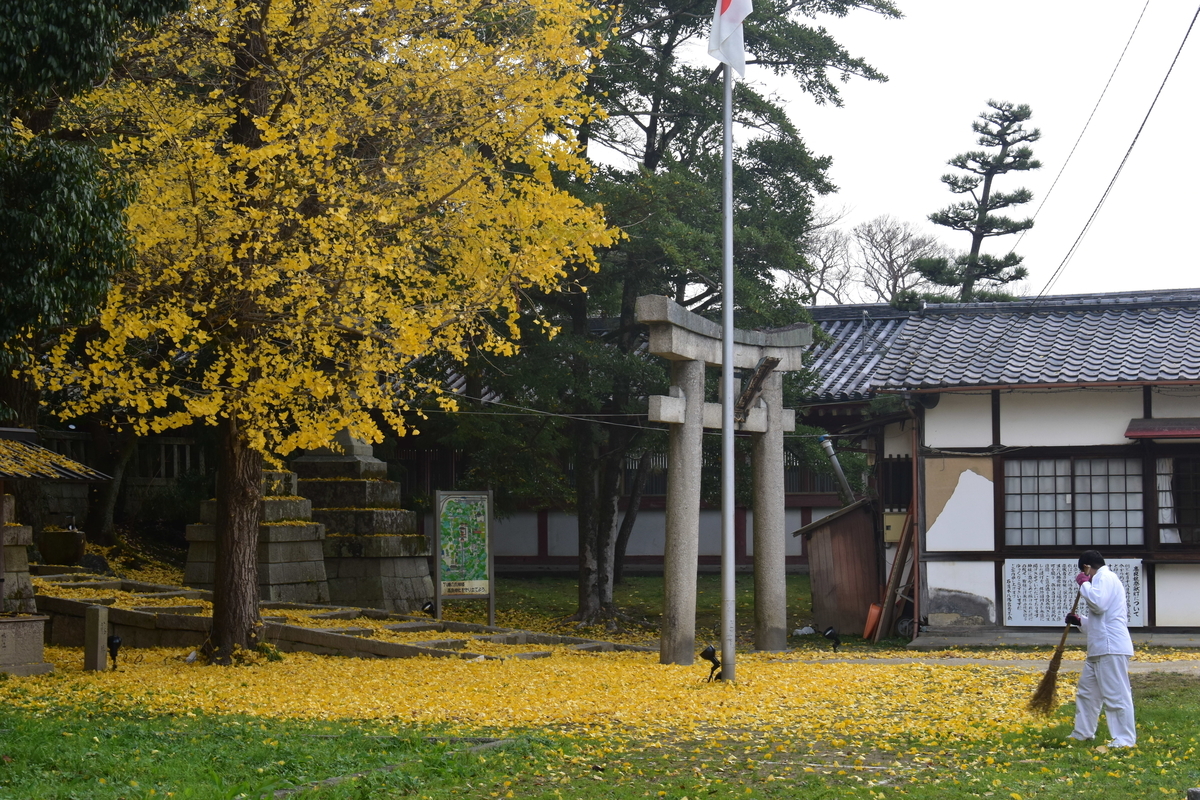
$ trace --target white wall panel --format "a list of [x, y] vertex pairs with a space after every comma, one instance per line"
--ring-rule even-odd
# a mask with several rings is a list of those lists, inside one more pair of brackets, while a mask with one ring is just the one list
[[906, 421], [887, 425], [884, 429], [884, 457], [898, 457], [905, 456], [912, 457], [912, 431], [914, 423], [911, 419]]
[[1143, 416], [1142, 393], [1140, 388], [1106, 390], [1054, 390], [1001, 393], [1001, 442], [1007, 446], [1074, 446], [1125, 445], [1131, 442], [1124, 435], [1131, 419]]
[[578, 524], [576, 515], [563, 512], [553, 512], [548, 513], [548, 556], [578, 556]]
[[994, 547], [994, 493], [992, 481], [970, 470], [966, 470], [961, 474], [951, 497], [926, 534], [926, 550], [931, 551], [991, 551]]
[[627, 548], [627, 555], [663, 555], [665, 544], [665, 510], [648, 510], [644, 509], [639, 511]]
[[[990, 602], [994, 608], [996, 602], [995, 581], [995, 565], [992, 561], [978, 562], [944, 561], [946, 562], [926, 562], [926, 591], [938, 590], [963, 593], [980, 597]], [[996, 622], [994, 616], [989, 622]]]
[[1157, 626], [1200, 627], [1200, 565], [1169, 565], [1159, 564], [1155, 569], [1155, 613]]
[[990, 392], [978, 393], [943, 393], [936, 407], [925, 411], [925, 445], [937, 448], [972, 447], [985, 447], [992, 444], [991, 400]]
[[492, 535], [495, 556], [538, 556], [537, 512], [520, 512], [511, 516], [494, 520]]
[[1186, 417], [1200, 417], [1200, 387], [1191, 386], [1178, 388], [1170, 387], [1154, 388], [1151, 399], [1153, 416], [1157, 418]]

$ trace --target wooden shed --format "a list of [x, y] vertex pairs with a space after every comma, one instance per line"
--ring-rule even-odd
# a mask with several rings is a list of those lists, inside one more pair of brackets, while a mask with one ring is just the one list
[[803, 536], [809, 561], [814, 621], [819, 628], [834, 627], [838, 632], [861, 636], [871, 604], [880, 602], [881, 591], [880, 536], [876, 530], [874, 509], [870, 500], [864, 498], [793, 532], [792, 536]]

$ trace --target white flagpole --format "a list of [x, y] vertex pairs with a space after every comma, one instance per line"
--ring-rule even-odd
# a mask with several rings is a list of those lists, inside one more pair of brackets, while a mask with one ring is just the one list
[[723, 231], [722, 364], [722, 482], [721, 491], [722, 511], [721, 608], [722, 680], [732, 681], [736, 680], [735, 647], [736, 604], [735, 587], [735, 546], [734, 527], [735, 483], [734, 412], [735, 392], [733, 356], [734, 352], [733, 243], [732, 66], [726, 62], [724, 69]]

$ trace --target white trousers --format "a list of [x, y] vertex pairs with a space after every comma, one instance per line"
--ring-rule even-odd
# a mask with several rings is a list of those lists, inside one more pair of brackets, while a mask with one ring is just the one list
[[1080, 739], [1091, 739], [1095, 735], [1101, 711], [1105, 710], [1112, 746], [1131, 747], [1136, 745], [1136, 733], [1134, 709], [1127, 667], [1130, 656], [1124, 655], [1101, 655], [1087, 658], [1077, 685], [1075, 726], [1071, 736]]

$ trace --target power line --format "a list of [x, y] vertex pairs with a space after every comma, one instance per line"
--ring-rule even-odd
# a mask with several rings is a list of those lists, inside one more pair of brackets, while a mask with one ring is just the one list
[[[546, 416], [611, 426], [655, 432], [666, 432], [667, 428], [644, 425], [635, 425], [610, 421], [605, 417], [618, 417], [628, 419], [648, 419], [647, 413], [580, 414], [568, 414], [543, 410], [488, 399], [485, 405], [496, 405], [516, 410], [512, 411], [472, 411], [437, 409], [419, 409], [418, 413], [427, 414], [434, 413], [449, 414], [501, 416]], [[823, 435], [836, 438], [852, 434], [793, 434], [785, 433], [785, 438], [818, 438]], [[479, 398], [470, 397], [465, 395], [454, 395], [460, 398], [482, 402]], [[712, 436], [720, 432], [713, 430]]]
[[[1063, 164], [1030, 219], [1036, 219], [1065, 171], [1081, 141], [1087, 131], [1117, 72], [1139, 27], [1150, 2], [1147, 0], [1142, 10], [1113, 69], [1094, 106]], [[1028, 228], [1021, 232], [1009, 252], [1013, 253], [1030, 229]]]
[[1080, 243], [1089, 230], [1116, 183], [1145, 127], [1168, 81], [1200, 14], [1200, 7], [1198, 7], [1178, 49], [1144, 117], [1129, 146], [1100, 199], [1058, 267], [1037, 297], [1040, 298], [1046, 295], [1054, 285], [1077, 250]]

